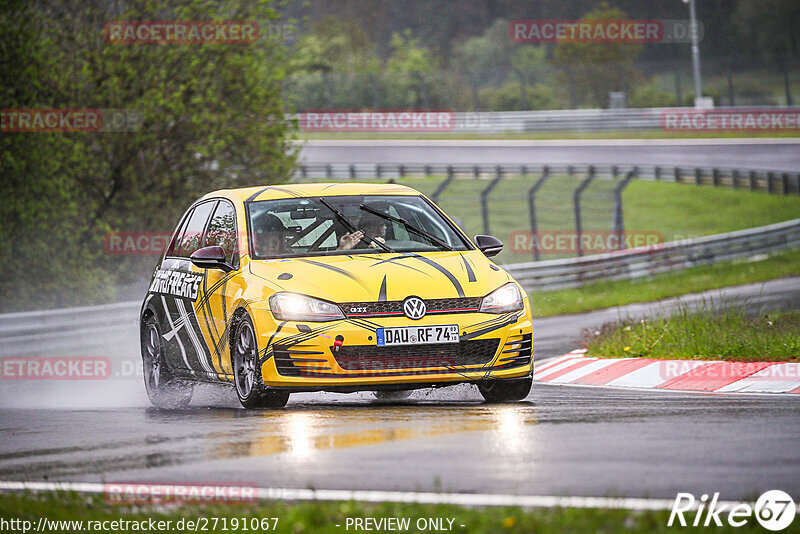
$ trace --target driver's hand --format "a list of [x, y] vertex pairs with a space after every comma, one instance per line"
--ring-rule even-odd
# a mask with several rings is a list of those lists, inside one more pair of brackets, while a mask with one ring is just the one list
[[360, 242], [364, 235], [363, 231], [359, 231], [361, 230], [351, 233], [347, 233], [342, 236], [339, 241], [339, 245], [338, 250], [350, 250], [354, 248], [356, 244]]
[[382, 237], [375, 237], [371, 243], [370, 241], [369, 248], [378, 248], [378, 246], [375, 242], [375, 241], [379, 241], [381, 243], [385, 243], [385, 239]]

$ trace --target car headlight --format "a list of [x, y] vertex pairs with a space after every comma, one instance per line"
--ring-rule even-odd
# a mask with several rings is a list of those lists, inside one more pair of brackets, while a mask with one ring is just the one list
[[522, 310], [524, 306], [522, 296], [520, 291], [516, 284], [512, 283], [507, 283], [483, 298], [479, 312], [487, 313], [504, 313]]
[[269, 300], [271, 311], [278, 320], [319, 322], [336, 320], [345, 318], [343, 313], [339, 307], [335, 304], [300, 294], [284, 292], [280, 292], [271, 296]]

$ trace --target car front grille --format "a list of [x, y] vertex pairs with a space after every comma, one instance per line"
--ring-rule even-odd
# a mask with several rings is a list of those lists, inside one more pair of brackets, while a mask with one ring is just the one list
[[[348, 318], [353, 317], [363, 318], [368, 317], [384, 317], [403, 316], [403, 300], [397, 301], [363, 302], [355, 302], [339, 303], [340, 307]], [[483, 297], [467, 297], [468, 298], [423, 299], [427, 309], [426, 315], [435, 314], [468, 313], [478, 312]]]
[[368, 371], [402, 369], [470, 366], [487, 364], [495, 357], [500, 339], [485, 339], [448, 344], [428, 344], [382, 347], [364, 345], [360, 346], [344, 346], [334, 354], [336, 361], [343, 369], [353, 371]]

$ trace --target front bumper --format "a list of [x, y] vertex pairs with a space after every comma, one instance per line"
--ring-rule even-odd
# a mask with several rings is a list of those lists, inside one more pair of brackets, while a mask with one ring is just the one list
[[[266, 386], [300, 391], [316, 390], [349, 391], [376, 389], [409, 389], [483, 380], [525, 377], [532, 373], [533, 336], [529, 307], [522, 311], [498, 315], [482, 313], [432, 315], [413, 322], [403, 317], [379, 318], [353, 318], [323, 323], [277, 322], [269, 311], [258, 312], [254, 318], [259, 339], [262, 378]], [[408, 326], [420, 326], [458, 324], [460, 334], [459, 343], [407, 345], [388, 347], [377, 347], [377, 328]], [[337, 347], [336, 339], [341, 338], [341, 346]]]

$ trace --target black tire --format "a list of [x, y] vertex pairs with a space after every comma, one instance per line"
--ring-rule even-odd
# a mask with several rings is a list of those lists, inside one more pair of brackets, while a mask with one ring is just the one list
[[379, 400], [384, 401], [391, 401], [402, 400], [410, 397], [413, 392], [412, 390], [377, 390], [373, 391], [373, 395]]
[[141, 335], [141, 350], [143, 361], [143, 373], [145, 389], [152, 405], [158, 408], [171, 409], [184, 408], [191, 402], [193, 387], [191, 383], [175, 379], [171, 374], [165, 363], [164, 352], [160, 330], [154, 316], [149, 314], [142, 320]]
[[264, 385], [261, 375], [261, 366], [259, 362], [259, 351], [252, 321], [247, 313], [243, 313], [235, 323], [233, 339], [231, 345], [231, 360], [234, 373], [234, 380], [237, 396], [242, 406], [248, 409], [259, 408], [279, 408], [285, 406], [289, 397], [289, 392], [269, 389]]
[[487, 403], [496, 403], [518, 401], [524, 400], [530, 392], [532, 385], [532, 377], [526, 377], [521, 379], [503, 380], [489, 380], [478, 383], [478, 388]]

